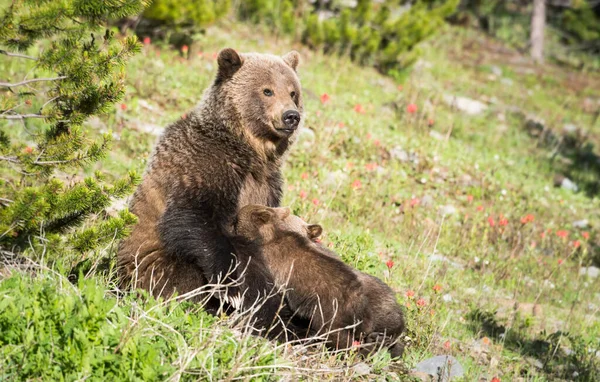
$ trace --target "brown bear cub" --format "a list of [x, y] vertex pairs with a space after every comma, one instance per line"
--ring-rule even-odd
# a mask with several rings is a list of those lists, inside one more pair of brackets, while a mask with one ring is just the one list
[[276, 288], [285, 288], [285, 301], [295, 314], [310, 321], [310, 333], [315, 334], [327, 333], [328, 346], [338, 349], [350, 348], [356, 340], [361, 342], [361, 353], [368, 354], [381, 346], [387, 347], [394, 358], [402, 355], [403, 345], [397, 340], [405, 328], [403, 309], [396, 301], [394, 293], [387, 285], [375, 277], [358, 271], [341, 261], [338, 256], [315, 241], [322, 231], [321, 226], [308, 224], [298, 217], [291, 214], [289, 208], [273, 208], [249, 204], [239, 211], [233, 230], [235, 236], [232, 241], [238, 255], [261, 257], [273, 276]]

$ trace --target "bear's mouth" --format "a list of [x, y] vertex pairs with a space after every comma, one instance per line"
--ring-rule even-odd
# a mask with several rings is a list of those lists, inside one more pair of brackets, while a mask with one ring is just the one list
[[293, 134], [296, 130], [296, 128], [276, 128], [275, 130], [288, 136]]

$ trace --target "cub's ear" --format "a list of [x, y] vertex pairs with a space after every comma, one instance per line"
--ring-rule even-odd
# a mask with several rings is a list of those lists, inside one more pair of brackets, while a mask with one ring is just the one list
[[227, 48], [220, 51], [217, 59], [218, 65], [218, 69], [217, 80], [220, 82], [224, 81], [232, 77], [241, 67], [243, 63], [243, 59], [235, 50], [230, 48]]
[[322, 233], [322, 228], [320, 225], [316, 224], [311, 224], [313, 225], [308, 225], [307, 230], [308, 230], [308, 234], [310, 239], [315, 239], [319, 237]]
[[251, 216], [254, 224], [261, 226], [267, 223], [271, 220], [273, 216], [273, 212], [271, 209], [267, 208], [262, 208], [254, 211], [253, 210]]
[[300, 60], [300, 56], [298, 52], [294, 50], [293, 50], [282, 56], [282, 58], [286, 64], [290, 66], [294, 71], [296, 71]]

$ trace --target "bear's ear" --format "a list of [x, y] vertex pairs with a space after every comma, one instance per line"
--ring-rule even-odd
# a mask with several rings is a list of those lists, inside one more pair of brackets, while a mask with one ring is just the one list
[[311, 239], [315, 239], [319, 237], [322, 233], [322, 226], [321, 226], [317, 224], [311, 224], [313, 225], [308, 225], [307, 230], [308, 230], [308, 234], [310, 238]]
[[252, 212], [251, 217], [252, 215], [252, 220], [254, 224], [261, 226], [271, 221], [273, 214], [272, 210], [268, 208], [261, 208], [253, 211]]
[[226, 80], [232, 77], [234, 73], [238, 71], [242, 65], [243, 61], [242, 57], [233, 49], [227, 48], [220, 51], [217, 59], [218, 65], [218, 69], [217, 80], [222, 81]]
[[298, 52], [294, 50], [293, 50], [282, 56], [282, 58], [286, 64], [290, 66], [294, 71], [296, 71], [300, 60], [300, 56]]

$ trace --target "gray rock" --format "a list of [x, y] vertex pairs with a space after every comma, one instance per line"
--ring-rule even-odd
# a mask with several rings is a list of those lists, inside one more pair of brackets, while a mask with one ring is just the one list
[[576, 132], [578, 129], [576, 125], [569, 123], [570, 124], [565, 124], [563, 128], [563, 132], [567, 134], [571, 134]]
[[453, 205], [447, 205], [442, 207], [441, 206], [440, 213], [445, 216], [447, 215], [451, 215], [455, 214], [457, 210], [456, 209]]
[[488, 107], [487, 105], [479, 101], [463, 97], [451, 95], [444, 95], [443, 99], [448, 105], [466, 113], [470, 115], [476, 115], [480, 114], [485, 111]]
[[491, 67], [491, 71], [494, 75], [498, 76], [502, 76], [502, 69], [499, 67], [494, 65], [492, 66]]
[[413, 371], [418, 372], [426, 373], [434, 377], [434, 381], [443, 382], [449, 381], [455, 377], [460, 377], [464, 375], [464, 369], [457, 359], [448, 355], [444, 355], [442, 356], [436, 356], [425, 360], [418, 363]]
[[442, 296], [442, 300], [445, 302], [452, 302], [453, 300], [452, 296], [450, 294], [446, 294]]
[[589, 266], [591, 267], [584, 267], [580, 268], [579, 274], [583, 276], [584, 275], [586, 275], [591, 278], [598, 278], [599, 275], [600, 277], [600, 268], [593, 266]]
[[352, 369], [354, 370], [355, 374], [356, 375], [360, 376], [367, 375], [371, 372], [371, 367], [365, 363], [363, 362], [357, 363], [359, 364], [354, 365]]
[[305, 127], [301, 129], [300, 130], [297, 138], [299, 142], [314, 142], [315, 138], [315, 133], [309, 128]]
[[409, 160], [409, 153], [405, 150], [398, 146], [396, 146], [390, 150], [390, 154], [391, 158], [395, 159], [401, 162], [408, 162]]
[[564, 177], [561, 183], [561, 188], [571, 191], [576, 192], [578, 191], [578, 186], [572, 181], [568, 178]]
[[433, 205], [434, 201], [433, 197], [430, 195], [424, 195], [421, 199], [421, 203], [420, 203], [422, 207], [430, 207]]
[[507, 86], [511, 86], [515, 83], [514, 82], [512, 79], [508, 78], [502, 78], [500, 82], [504, 85]]
[[579, 220], [572, 223], [572, 226], [575, 228], [587, 228], [589, 224], [589, 221], [586, 219], [581, 219], [583, 220]]

